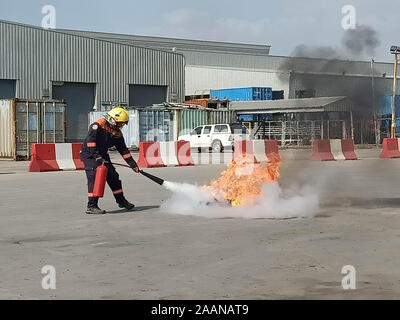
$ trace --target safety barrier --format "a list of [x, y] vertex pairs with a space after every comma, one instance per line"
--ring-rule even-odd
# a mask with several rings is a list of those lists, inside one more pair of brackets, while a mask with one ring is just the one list
[[382, 151], [380, 155], [380, 158], [400, 158], [400, 143], [399, 138], [384, 138], [383, 141], [382, 147]]
[[84, 170], [84, 165], [80, 159], [80, 151], [82, 148], [82, 143], [44, 143], [42, 144], [32, 144], [32, 154], [30, 163], [28, 169], [31, 172], [55, 171], [66, 170]]
[[268, 161], [272, 154], [279, 155], [278, 144], [277, 140], [241, 140], [241, 141], [235, 141], [234, 159], [237, 159], [245, 157], [253, 157], [255, 163], [263, 162], [264, 161]]
[[315, 140], [314, 142], [312, 155], [311, 160], [323, 161], [346, 160], [358, 160], [357, 156], [355, 152], [353, 139], [332, 139], [328, 140]]
[[186, 141], [169, 141], [165, 142], [140, 142], [139, 152], [138, 167], [153, 167], [176, 166], [183, 166], [194, 165], [194, 162], [191, 156], [190, 149], [190, 143]]

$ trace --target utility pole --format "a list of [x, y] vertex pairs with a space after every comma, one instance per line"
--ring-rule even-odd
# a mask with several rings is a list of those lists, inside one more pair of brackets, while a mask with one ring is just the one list
[[374, 78], [373, 63], [375, 62], [374, 59], [371, 59], [371, 77], [372, 93], [372, 102], [373, 112], [375, 113], [376, 109], [375, 111], [375, 98], [374, 87], [375, 89], [374, 82]]
[[400, 52], [400, 47], [398, 46], [391, 46], [390, 51], [395, 56], [394, 69], [393, 87], [392, 106], [392, 110], [391, 131], [391, 138], [395, 138], [396, 120], [396, 86], [397, 78], [398, 60], [397, 56]]
[[377, 110], [375, 108], [375, 96], [374, 75], [374, 71], [373, 66], [374, 60], [375, 59], [371, 58], [371, 76], [372, 96], [372, 109], [374, 122], [374, 126], [375, 142], [377, 148], [380, 141], [378, 130]]

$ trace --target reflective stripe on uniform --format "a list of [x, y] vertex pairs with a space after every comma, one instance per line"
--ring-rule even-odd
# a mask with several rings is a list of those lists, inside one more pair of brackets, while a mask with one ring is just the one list
[[118, 190], [113, 191], [113, 194], [118, 194], [123, 193], [123, 190], [122, 189], [118, 189]]
[[88, 197], [94, 197], [94, 194], [92, 193], [88, 193]]
[[96, 147], [96, 142], [87, 142], [87, 146], [90, 147]]
[[131, 154], [129, 153], [125, 154], [124, 153], [123, 158], [126, 159], [131, 157]]

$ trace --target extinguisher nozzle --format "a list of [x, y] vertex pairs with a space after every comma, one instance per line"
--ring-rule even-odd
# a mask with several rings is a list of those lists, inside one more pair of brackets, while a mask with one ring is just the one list
[[139, 170], [140, 173], [148, 178], [153, 181], [160, 185], [163, 185], [164, 181], [164, 180], [160, 178], [143, 171], [144, 170]]

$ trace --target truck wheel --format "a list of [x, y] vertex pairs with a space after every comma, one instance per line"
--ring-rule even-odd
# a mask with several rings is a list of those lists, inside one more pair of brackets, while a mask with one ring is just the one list
[[211, 147], [213, 152], [218, 153], [222, 152], [223, 148], [221, 141], [217, 140], [215, 140], [214, 142], [213, 140]]

